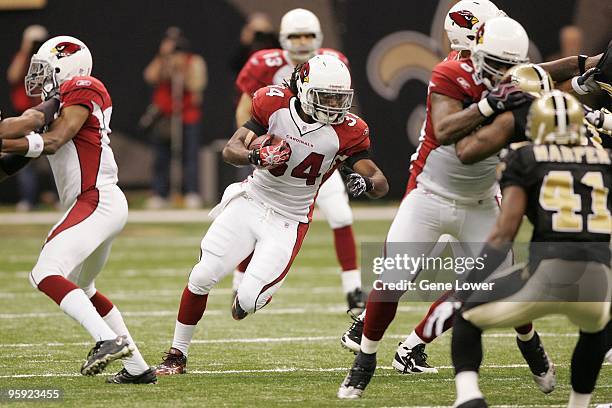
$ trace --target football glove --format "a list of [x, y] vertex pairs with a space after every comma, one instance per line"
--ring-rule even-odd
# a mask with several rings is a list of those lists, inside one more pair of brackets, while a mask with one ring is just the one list
[[596, 75], [600, 73], [599, 68], [595, 67], [588, 70], [581, 75], [576, 77], [572, 78], [571, 83], [573, 90], [580, 95], [584, 95], [596, 91], [600, 89], [600, 87], [596, 80]]
[[363, 176], [355, 172], [346, 171], [346, 167], [343, 173], [344, 173], [346, 179], [346, 183], [347, 189], [350, 195], [355, 198], [361, 196], [361, 195], [370, 191], [373, 189], [373, 184], [369, 177], [363, 177]]
[[288, 161], [291, 155], [291, 149], [288, 143], [284, 140], [282, 140], [278, 143], [272, 145], [272, 137], [270, 135], [261, 145], [261, 147], [251, 150], [248, 157], [250, 163], [265, 169], [271, 169]]
[[530, 101], [533, 98], [528, 94], [520, 90], [519, 87], [511, 83], [501, 83], [496, 87], [484, 98], [477, 104], [479, 111], [485, 118], [509, 110], [513, 110]]
[[454, 318], [455, 313], [461, 308], [462, 304], [457, 298], [450, 297], [447, 301], [440, 303], [429, 316], [425, 324], [423, 332], [424, 336], [430, 338], [439, 336], [443, 333], [445, 324], [448, 321]]

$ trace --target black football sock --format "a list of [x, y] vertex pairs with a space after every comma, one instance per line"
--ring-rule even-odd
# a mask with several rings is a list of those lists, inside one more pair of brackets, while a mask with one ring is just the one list
[[586, 333], [581, 331], [580, 335], [572, 356], [571, 369], [571, 382], [573, 390], [578, 393], [585, 394], [592, 394], [606, 353], [609, 349], [606, 344], [605, 329], [596, 333]]
[[482, 331], [470, 322], [464, 319], [460, 312], [455, 317], [453, 329], [451, 348], [452, 361], [455, 369], [455, 374], [465, 371], [471, 371], [478, 372], [483, 356], [481, 336], [482, 338]]

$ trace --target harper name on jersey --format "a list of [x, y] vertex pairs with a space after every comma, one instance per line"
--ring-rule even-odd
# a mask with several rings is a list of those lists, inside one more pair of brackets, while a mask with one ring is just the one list
[[75, 105], [85, 106], [90, 112], [89, 117], [75, 136], [52, 155], [47, 156], [51, 166], [58, 192], [62, 205], [67, 206], [71, 205], [80, 194], [94, 188], [110, 184], [116, 184], [118, 180], [118, 170], [110, 144], [109, 135], [111, 131], [109, 126], [112, 112], [112, 102], [109, 94], [102, 82], [91, 76], [75, 77], [63, 83], [60, 88], [60, 109]]
[[427, 116], [421, 132], [420, 143], [415, 153], [411, 158], [409, 182], [407, 188], [407, 193], [418, 186], [444, 197], [458, 201], [465, 200], [471, 201], [494, 197], [497, 191], [495, 171], [499, 159], [494, 156], [474, 164], [468, 165], [462, 164], [456, 154], [454, 145], [443, 146], [439, 144], [434, 133], [434, 129], [431, 116], [431, 93], [437, 93], [461, 101], [466, 107], [473, 103], [478, 102], [486, 91], [486, 87], [475, 78], [473, 65], [470, 59], [445, 60], [434, 68], [428, 88], [427, 105]]
[[[255, 52], [249, 59], [240, 72], [236, 80], [236, 85], [240, 92], [252, 95], [260, 88], [269, 85], [281, 85], [285, 80], [289, 80], [294, 69], [294, 65], [290, 61], [287, 51], [280, 49], [266, 49]], [[316, 53], [318, 55], [332, 55], [338, 57], [344, 64], [348, 66], [348, 59], [340, 52], [332, 49], [324, 48], [319, 48]]]
[[289, 161], [271, 170], [257, 168], [244, 183], [245, 191], [252, 197], [263, 202], [279, 213], [290, 219], [301, 222], [309, 222], [315, 198], [322, 182], [341, 163], [349, 157], [368, 150], [370, 143], [368, 126], [362, 119], [353, 114], [347, 114], [343, 123], [336, 125], [325, 125], [317, 122], [309, 123], [303, 121], [296, 110], [297, 99], [288, 88], [281, 86], [270, 86], [260, 89], [254, 94], [251, 118], [272, 134], [286, 140], [290, 146], [292, 152]]

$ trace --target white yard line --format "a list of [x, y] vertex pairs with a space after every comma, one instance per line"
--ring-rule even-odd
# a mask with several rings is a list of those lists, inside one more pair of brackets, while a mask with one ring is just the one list
[[[264, 344], [275, 343], [316, 342], [339, 341], [339, 334], [332, 336], [305, 336], [283, 337], [245, 338], [198, 339], [193, 340], [191, 344], [215, 344], [238, 343], [260, 343]], [[46, 343], [0, 343], [0, 348], [19, 348], [42, 347], [84, 346], [91, 345], [91, 342], [50, 342]], [[576, 333], [538, 333], [542, 337], [564, 337], [573, 338], [578, 337]], [[513, 338], [517, 336], [513, 333], [491, 333], [483, 335], [486, 338]], [[152, 341], [150, 340], [137, 342], [140, 344], [166, 344], [170, 339], [162, 338]], [[391, 339], [404, 339], [405, 335], [389, 335], [384, 338]]]
[[[161, 211], [141, 210], [130, 210], [128, 219], [128, 223], [134, 224], [153, 223], [201, 223], [210, 222], [211, 218], [208, 215], [209, 209], [204, 209], [200, 210], [165, 210]], [[32, 212], [27, 214], [19, 213], [0, 213], [0, 225], [50, 225], [54, 224], [62, 217], [63, 213], [59, 212]], [[391, 205], [389, 206], [374, 206], [353, 208], [353, 215], [356, 220], [392, 220], [397, 210], [397, 206]], [[324, 220], [320, 212], [315, 209], [313, 220]]]
[[[215, 375], [238, 374], [282, 373], [301, 372], [343, 372], [347, 371], [349, 367], [319, 368], [280, 367], [279, 368], [265, 369], [229, 370], [189, 370], [187, 375]], [[40, 374], [22, 374], [0, 375], [0, 378], [22, 378], [45, 377], [82, 377], [77, 373], [44, 373]], [[527, 364], [510, 364], [508, 365], [483, 365], [482, 368], [527, 368]], [[390, 366], [378, 366], [377, 370], [391, 371], [396, 369]], [[440, 369], [452, 369], [452, 366], [439, 366]], [[423, 380], [431, 381], [432, 376], [424, 376]], [[451, 378], [441, 380], [451, 382]], [[507, 377], [502, 380], [508, 380]], [[435, 380], [440, 382], [440, 379]]]

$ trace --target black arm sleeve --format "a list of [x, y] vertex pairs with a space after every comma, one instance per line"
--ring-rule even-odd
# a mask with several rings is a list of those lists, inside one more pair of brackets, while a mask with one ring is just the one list
[[242, 126], [252, 131], [258, 136], [259, 136], [263, 135], [267, 133], [267, 129], [262, 125], [253, 119], [250, 119]]
[[45, 118], [45, 126], [47, 126], [54, 120], [55, 114], [59, 109], [60, 103], [59, 99], [55, 97], [43, 102], [32, 108], [33, 109], [39, 111], [43, 113]]
[[370, 158], [370, 155], [368, 150], [363, 150], [349, 157], [345, 160], [344, 164], [352, 169], [355, 163], [361, 160]]
[[0, 158], [0, 167], [6, 174], [10, 176], [16, 173], [21, 169], [27, 165], [32, 159], [19, 155], [13, 154], [9, 154]]

